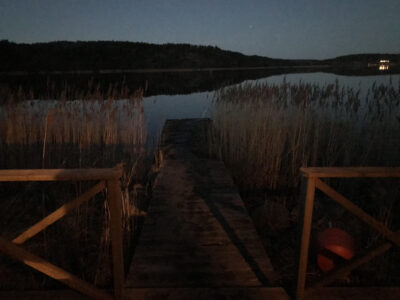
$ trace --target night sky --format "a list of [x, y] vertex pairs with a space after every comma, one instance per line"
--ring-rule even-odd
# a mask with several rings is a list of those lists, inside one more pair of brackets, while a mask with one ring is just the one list
[[400, 53], [400, 0], [220, 0], [133, 0], [129, 1], [107, 0], [0, 0], [0, 38], [16, 42], [43, 42], [59, 40], [113, 40], [136, 41], [156, 43], [185, 43], [217, 46], [223, 49], [278, 58], [326, 58], [355, 53]]

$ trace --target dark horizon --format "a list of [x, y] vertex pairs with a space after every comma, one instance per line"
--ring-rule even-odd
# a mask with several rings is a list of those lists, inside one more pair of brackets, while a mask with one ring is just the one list
[[172, 42], [156, 43], [152, 43], [141, 41], [117, 40], [109, 39], [111, 40], [52, 40], [40, 42], [20, 42], [7, 39], [0, 40], [0, 41], [1, 42], [7, 41], [5, 42], [13, 43], [19, 45], [29, 45], [42, 44], [61, 43], [65, 42], [70, 43], [77, 43], [106, 42], [125, 43], [140, 44], [144, 44], [160, 46], [167, 45], [185, 45], [205, 47], [216, 47], [221, 50], [226, 51], [237, 53], [247, 56], [258, 56], [266, 58], [276, 59], [278, 60], [282, 59], [287, 60], [316, 60], [321, 61], [350, 56], [357, 55], [400, 55], [400, 51], [396, 52], [377, 52], [375, 53], [371, 52], [363, 51], [355, 53], [349, 53], [333, 57], [319, 58], [320, 59], [311, 57], [307, 58], [291, 58], [289, 59], [280, 57], [276, 57], [257, 55], [249, 55], [242, 52], [229, 49], [225, 49], [220, 47], [209, 44], [192, 44], [188, 42], [184, 42], [176, 43]]
[[396, 53], [400, 48], [400, 2], [395, 0], [376, 1], [372, 0], [358, 1], [354, 0], [340, 1], [309, 1], [293, 0], [283, 1], [277, 0], [261, 1], [255, 0], [248, 2], [238, 1], [204, 1], [197, 3], [174, 0], [149, 2], [145, 1], [119, 1], [115, 3], [107, 1], [52, 1], [48, 0], [34, 1], [13, 1], [1, 0], [0, 5], [0, 38], [24, 43], [47, 42], [57, 40], [75, 41], [80, 40], [122, 40], [161, 44], [168, 43], [188, 43], [198, 45], [211, 45], [249, 55], [288, 59], [326, 59], [354, 53]]

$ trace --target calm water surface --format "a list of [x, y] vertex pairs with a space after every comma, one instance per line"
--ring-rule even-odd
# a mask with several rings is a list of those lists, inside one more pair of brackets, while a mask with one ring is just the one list
[[[189, 118], [212, 117], [214, 92], [204, 92], [181, 95], [158, 95], [144, 98], [143, 104], [149, 132], [149, 136], [154, 139], [158, 136], [166, 119], [185, 118]], [[361, 90], [360, 97], [366, 96], [367, 90], [374, 84], [389, 84], [391, 80], [393, 85], [397, 87], [400, 82], [400, 74], [390, 75], [358, 76], [345, 76], [319, 72], [317, 73], [302, 73], [279, 75], [253, 80], [247, 80], [242, 83], [257, 83], [280, 84], [284, 81], [295, 84], [300, 82], [320, 85], [333, 84], [337, 81], [341, 87], [359, 89]]]
[[[169, 86], [175, 84], [174, 89], [175, 95], [160, 94], [146, 97], [143, 100], [144, 116], [147, 124], [149, 143], [155, 143], [162, 129], [165, 120], [170, 119], [212, 117], [213, 111], [213, 101], [215, 90], [211, 87], [213, 82], [212, 78], [217, 78], [219, 83], [215, 85], [232, 82], [242, 82], [237, 84], [256, 83], [281, 84], [284, 80], [289, 83], [296, 84], [300, 82], [320, 85], [333, 84], [337, 81], [341, 87], [347, 88], [360, 89], [361, 100], [365, 96], [367, 91], [374, 83], [379, 84], [389, 84], [390, 80], [397, 89], [400, 82], [400, 74], [388, 74], [368, 76], [346, 76], [320, 72], [310, 73], [298, 73], [279, 75], [273, 75], [257, 79], [247, 80], [242, 75], [243, 80], [237, 79], [238, 75], [233, 72], [222, 75], [212, 74], [207, 75], [206, 80], [209, 85], [206, 87], [199, 83], [201, 78], [198, 73], [193, 73], [193, 80], [190, 82], [190, 74], [186, 74], [184, 79], [178, 83], [174, 81], [174, 75], [170, 74], [171, 78], [164, 74], [165, 78], [158, 78], [160, 85]], [[48, 110], [57, 103], [58, 100], [35, 100], [24, 103], [33, 113], [46, 115]], [[129, 115], [126, 108], [129, 105], [128, 100], [119, 100], [114, 103], [117, 110], [119, 121], [128, 123]], [[179, 94], [179, 89], [175, 89], [182, 82], [187, 82], [186, 86], [182, 88], [182, 92], [187, 94]], [[79, 100], [74, 101], [70, 101], [70, 105], [79, 106]], [[2, 112], [0, 106], [0, 118]], [[189, 92], [186, 87], [190, 87]]]

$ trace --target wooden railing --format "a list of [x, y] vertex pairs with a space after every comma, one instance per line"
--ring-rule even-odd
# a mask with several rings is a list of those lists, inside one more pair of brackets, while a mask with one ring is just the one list
[[99, 289], [93, 285], [82, 280], [72, 274], [25, 250], [21, 245], [28, 240], [78, 207], [103, 190], [107, 188], [107, 200], [109, 204], [110, 214], [110, 224], [113, 268], [114, 292], [115, 299], [123, 299], [123, 291], [124, 270], [123, 261], [122, 209], [120, 181], [123, 171], [122, 165], [118, 165], [114, 168], [100, 169], [46, 169], [24, 170], [0, 170], [0, 182], [31, 181], [101, 181], [87, 191], [75, 199], [63, 205], [52, 213], [47, 216], [10, 241], [0, 237], [0, 251], [11, 257], [52, 278], [59, 281], [72, 288], [90, 297], [97, 299], [114, 299], [111, 295]]
[[[331, 187], [322, 181], [321, 178], [400, 178], [400, 167], [387, 168], [373, 167], [355, 167], [353, 168], [302, 168], [303, 175], [307, 178], [307, 186], [304, 213], [304, 220], [302, 234], [298, 275], [296, 299], [300, 300], [304, 299], [305, 295], [313, 289], [329, 284], [347, 274], [352, 270], [389, 250], [392, 245], [400, 247], [400, 235], [388, 228], [381, 222], [377, 220], [365, 212]], [[309, 288], [305, 289], [309, 247], [315, 191], [317, 188], [367, 224], [381, 233], [388, 241], [388, 242], [369, 252], [363, 256], [352, 260], [346, 265], [330, 272], [326, 276]]]

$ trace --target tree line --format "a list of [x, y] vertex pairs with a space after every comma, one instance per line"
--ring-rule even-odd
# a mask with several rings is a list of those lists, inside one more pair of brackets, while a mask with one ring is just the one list
[[80, 41], [76, 42], [62, 41], [45, 43], [23, 44], [15, 43], [4, 40], [0, 42], [0, 71], [63, 71], [86, 70], [145, 69], [192, 68], [258, 67], [263, 67], [275, 65], [291, 65], [290, 61], [257, 56], [249, 56], [236, 52], [223, 50], [214, 46], [202, 46], [186, 44], [154, 44], [134, 42], [95, 41], [85, 42]]
[[67, 71], [88, 70], [92, 71], [107, 70], [154, 69], [203, 68], [236, 68], [282, 66], [342, 65], [358, 62], [363, 65], [369, 62], [375, 62], [380, 59], [390, 59], [394, 62], [399, 62], [399, 55], [368, 54], [344, 56], [328, 60], [297, 60], [275, 59], [255, 55], [250, 56], [237, 52], [223, 50], [215, 46], [205, 46], [185, 44], [155, 44], [136, 42], [106, 41], [79, 41], [75, 42], [63, 41], [27, 44], [11, 42], [3, 39], [0, 43], [0, 72], [19, 71], [33, 72], [38, 71]]

